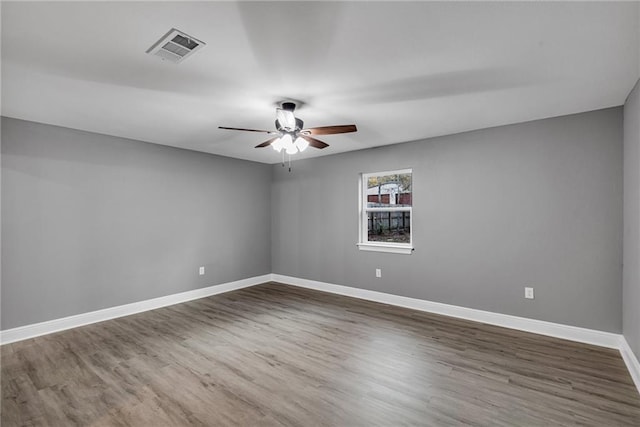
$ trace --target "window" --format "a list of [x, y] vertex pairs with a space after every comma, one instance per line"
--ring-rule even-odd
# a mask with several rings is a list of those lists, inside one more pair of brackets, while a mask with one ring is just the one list
[[412, 169], [401, 170], [373, 173], [365, 173], [361, 174], [360, 199], [360, 239], [358, 245], [359, 249], [365, 250], [410, 254], [413, 250], [411, 233], [412, 223]]

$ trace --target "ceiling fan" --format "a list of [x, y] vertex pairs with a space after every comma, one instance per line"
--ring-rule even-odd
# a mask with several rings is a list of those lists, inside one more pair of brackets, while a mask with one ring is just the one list
[[219, 126], [219, 129], [234, 130], [265, 133], [276, 136], [254, 147], [259, 148], [270, 146], [275, 150], [280, 152], [284, 149], [287, 154], [292, 155], [303, 151], [309, 146], [320, 149], [322, 149], [330, 145], [313, 137], [316, 135], [327, 135], [344, 133], [357, 132], [355, 124], [318, 127], [303, 129], [304, 124], [302, 120], [294, 116], [294, 111], [297, 105], [292, 102], [283, 102], [280, 108], [276, 109], [275, 131], [241, 128], [227, 127]]

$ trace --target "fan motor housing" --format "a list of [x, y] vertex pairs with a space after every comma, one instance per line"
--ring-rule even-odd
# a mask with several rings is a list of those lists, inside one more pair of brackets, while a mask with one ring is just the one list
[[[298, 118], [295, 118], [296, 124], [296, 128], [295, 130], [296, 132], [302, 129], [304, 125], [304, 121]], [[282, 132], [286, 132], [282, 127], [277, 119], [275, 121], [275, 126], [278, 131]]]

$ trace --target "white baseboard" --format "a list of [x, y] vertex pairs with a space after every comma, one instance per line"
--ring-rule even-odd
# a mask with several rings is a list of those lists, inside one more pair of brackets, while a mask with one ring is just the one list
[[270, 281], [272, 276], [268, 275], [259, 276], [174, 294], [137, 302], [61, 318], [6, 330], [0, 331], [0, 344], [6, 344], [94, 323], [168, 306], [218, 294], [252, 286]]
[[538, 320], [485, 311], [424, 300], [333, 284], [298, 278], [276, 274], [272, 274], [272, 280], [276, 282], [348, 296], [422, 311], [475, 321], [488, 324], [570, 340], [605, 347], [619, 349], [621, 335], [617, 334]]
[[620, 352], [623, 359], [637, 388], [640, 394], [640, 363], [638, 359], [630, 347], [624, 336], [621, 336], [620, 341]]

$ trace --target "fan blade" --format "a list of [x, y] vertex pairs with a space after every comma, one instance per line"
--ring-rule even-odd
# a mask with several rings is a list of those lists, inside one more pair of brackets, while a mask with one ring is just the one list
[[270, 145], [280, 137], [277, 137], [270, 139], [254, 147], [257, 148], [261, 148], [266, 147]]
[[319, 140], [309, 136], [305, 135], [300, 135], [302, 138], [309, 142], [309, 145], [315, 148], [322, 149], [328, 147], [329, 145]]
[[236, 130], [243, 131], [256, 132], [273, 134], [277, 133], [274, 131], [263, 130], [251, 129], [243, 128], [225, 127], [220, 126], [217, 128], [221, 129], [230, 130]]
[[310, 128], [300, 131], [304, 133], [307, 132], [311, 135], [326, 135], [346, 133], [355, 132], [357, 131], [356, 125], [352, 124], [350, 125], [345, 125], [327, 126]]

